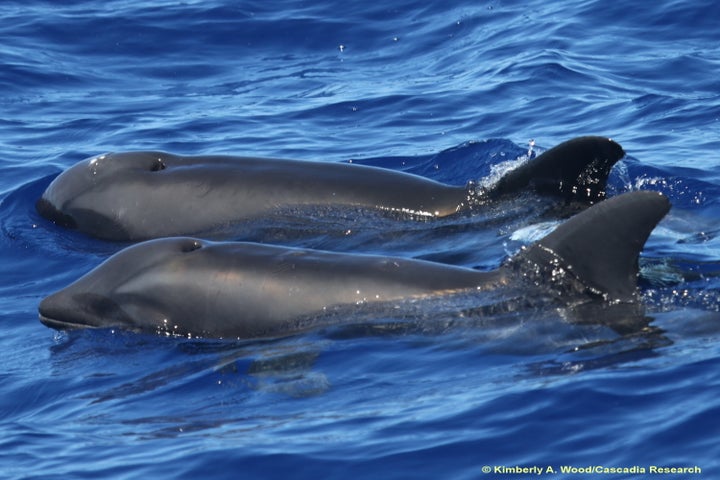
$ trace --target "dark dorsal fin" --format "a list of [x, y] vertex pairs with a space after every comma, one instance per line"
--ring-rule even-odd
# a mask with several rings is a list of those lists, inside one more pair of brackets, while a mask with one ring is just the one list
[[516, 192], [530, 186], [540, 193], [561, 196], [568, 201], [577, 200], [593, 202], [604, 198], [608, 175], [614, 164], [626, 154], [620, 145], [608, 138], [596, 136], [583, 136], [561, 143], [504, 175], [496, 184], [489, 188], [488, 195], [495, 196]]
[[[611, 301], [633, 301], [637, 296], [638, 257], [647, 239], [654, 228], [670, 209], [670, 201], [660, 193], [647, 191], [635, 191], [618, 196], [595, 205], [571, 218], [538, 242], [526, 248], [512, 260], [530, 266], [531, 270], [545, 276], [549, 275], [559, 281], [576, 281], [584, 288]], [[564, 275], [570, 276], [563, 280]]]

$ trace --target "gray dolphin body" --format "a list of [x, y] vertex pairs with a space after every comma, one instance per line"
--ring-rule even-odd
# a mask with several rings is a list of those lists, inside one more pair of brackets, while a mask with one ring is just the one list
[[40, 214], [63, 226], [75, 228], [89, 235], [108, 240], [135, 241], [168, 236], [197, 235], [210, 238], [244, 221], [265, 217], [283, 209], [313, 206], [355, 207], [405, 213], [425, 217], [444, 217], [504, 194], [532, 187], [540, 193], [593, 202], [603, 198], [608, 172], [624, 154], [620, 145], [604, 137], [579, 137], [556, 146], [507, 174], [491, 189], [479, 191], [475, 185], [451, 186], [402, 172], [354, 164], [221, 156], [181, 156], [160, 152], [110, 153], [82, 161], [62, 173], [53, 180], [36, 204]]
[[[543, 239], [524, 249], [496, 271], [488, 272], [411, 259], [339, 253], [235, 242], [216, 243], [185, 237], [150, 240], [124, 249], [66, 288], [44, 299], [39, 306], [40, 321], [53, 328], [109, 327], [149, 332], [161, 332], [204, 337], [241, 338], [279, 337], [324, 324], [347, 321], [368, 304], [375, 304], [383, 311], [392, 311], [408, 300], [439, 297], [458, 292], [479, 296], [503, 288], [548, 292], [562, 302], [584, 303], [593, 299], [614, 304], [637, 302], [638, 255], [652, 230], [669, 210], [669, 200], [656, 192], [632, 192], [601, 202], [571, 218]], [[345, 312], [333, 317], [332, 312]]]

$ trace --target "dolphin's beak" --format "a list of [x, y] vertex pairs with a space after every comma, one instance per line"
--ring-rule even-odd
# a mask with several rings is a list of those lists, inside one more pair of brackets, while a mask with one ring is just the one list
[[76, 329], [85, 327], [87, 326], [73, 319], [72, 311], [66, 305], [66, 296], [60, 291], [43, 299], [38, 308], [40, 321], [45, 325], [51, 328], [59, 330]]
[[71, 286], [47, 297], [41, 301], [38, 308], [40, 321], [48, 327], [60, 330], [87, 328], [114, 327], [118, 326], [128, 327], [132, 325], [131, 319], [118, 304], [106, 297], [90, 293], [84, 293], [76, 294], [72, 293]]
[[63, 213], [52, 203], [42, 196], [36, 203], [36, 209], [40, 215], [58, 225], [67, 228], [77, 228], [77, 225], [74, 219], [70, 216]]

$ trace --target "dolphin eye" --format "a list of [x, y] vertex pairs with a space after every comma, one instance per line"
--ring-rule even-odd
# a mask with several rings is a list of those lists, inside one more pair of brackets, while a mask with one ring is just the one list
[[181, 251], [182, 253], [186, 253], [201, 249], [202, 245], [200, 241], [196, 240], [188, 240], [181, 245]]
[[161, 158], [157, 158], [155, 162], [151, 165], [150, 170], [151, 172], [155, 172], [163, 170], [167, 167]]

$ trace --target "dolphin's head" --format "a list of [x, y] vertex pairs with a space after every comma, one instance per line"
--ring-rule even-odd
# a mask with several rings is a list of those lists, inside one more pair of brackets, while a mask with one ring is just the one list
[[165, 169], [168, 160], [172, 160], [173, 156], [160, 152], [130, 152], [126, 153], [110, 153], [97, 156], [81, 161], [62, 173], [52, 181], [36, 204], [38, 212], [55, 223], [68, 228], [76, 228], [86, 233], [102, 238], [120, 240], [130, 239], [123, 220], [124, 210], [127, 206], [127, 201], [135, 201], [126, 194], [121, 197], [119, 192], [124, 191], [127, 185], [151, 181], [151, 176]]
[[84, 328], [117, 328], [136, 331], [162, 331], [170, 320], [179, 315], [192, 314], [193, 305], [187, 294], [193, 287], [192, 271], [198, 267], [190, 257], [194, 254], [202, 254], [201, 250], [209, 243], [198, 239], [179, 237], [148, 241], [129, 247], [114, 255], [99, 266], [65, 288], [45, 298], [39, 305], [39, 315], [41, 322], [50, 327], [61, 330]]

